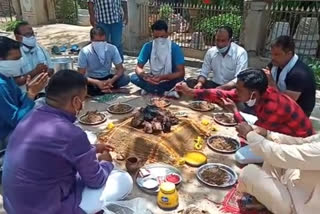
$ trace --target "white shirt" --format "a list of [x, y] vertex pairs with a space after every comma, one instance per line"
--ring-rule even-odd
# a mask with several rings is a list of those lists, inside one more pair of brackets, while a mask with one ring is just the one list
[[222, 85], [226, 84], [232, 80], [236, 80], [235, 78], [239, 72], [247, 68], [248, 64], [248, 55], [245, 49], [236, 44], [232, 42], [230, 48], [228, 52], [224, 57], [218, 50], [219, 49], [215, 46], [208, 50], [205, 56], [203, 65], [201, 70], [200, 75], [207, 79], [210, 72], [212, 72], [213, 76], [212, 80], [216, 83]]

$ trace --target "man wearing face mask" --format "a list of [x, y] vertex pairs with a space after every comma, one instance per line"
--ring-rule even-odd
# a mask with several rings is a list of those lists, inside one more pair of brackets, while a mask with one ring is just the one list
[[315, 105], [316, 99], [316, 86], [314, 74], [312, 70], [295, 54], [295, 45], [294, 41], [291, 37], [287, 36], [281, 36], [272, 43], [271, 48], [272, 62], [265, 71], [268, 77], [269, 85], [278, 89], [289, 96], [297, 102], [305, 112], [307, 116], [310, 116]]
[[[202, 99], [224, 105], [228, 110], [234, 113], [235, 119], [239, 122], [243, 122], [244, 120], [234, 102], [242, 102], [253, 108], [257, 117], [256, 126], [263, 128], [264, 129], [258, 129], [259, 134], [266, 135], [266, 130], [269, 130], [296, 137], [306, 137], [311, 136], [314, 132], [311, 121], [309, 119], [304, 113], [300, 106], [293, 100], [291, 98], [272, 87], [268, 87], [268, 80], [266, 75], [263, 71], [258, 69], [248, 68], [237, 75], [236, 89], [231, 90], [211, 89], [195, 89], [189, 88], [185, 83], [177, 84], [176, 89], [188, 95], [196, 97], [198, 99]], [[258, 157], [251, 152], [249, 147], [244, 147], [236, 152], [236, 159], [240, 164], [256, 163], [263, 162], [262, 158]]]
[[131, 192], [133, 185], [132, 177], [127, 173], [114, 168], [110, 152], [113, 148], [104, 144], [91, 145], [85, 132], [74, 124], [77, 115], [82, 108], [87, 92], [87, 81], [84, 76], [73, 70], [61, 70], [52, 76], [46, 88], [46, 104], [34, 110], [16, 127], [9, 141], [4, 163], [3, 182], [3, 189], [4, 207], [7, 213], [13, 213], [54, 214], [58, 213], [75, 214], [81, 214], [85, 213], [92, 214], [99, 212], [106, 201], [116, 201], [121, 199]]
[[17, 24], [14, 30], [16, 40], [22, 43], [21, 49], [22, 59], [23, 63], [22, 64], [21, 74], [15, 77], [16, 83], [21, 86], [22, 91], [26, 89], [26, 81], [28, 74], [32, 79], [36, 76], [41, 73], [48, 72], [51, 76], [53, 73], [53, 65], [49, 53], [42, 47], [38, 44], [33, 30], [31, 25], [26, 22], [22, 21]]
[[[243, 70], [247, 68], [248, 64], [248, 56], [246, 50], [238, 45], [232, 42], [233, 33], [231, 28], [227, 26], [218, 28], [216, 32], [215, 41], [216, 45], [208, 50], [205, 56], [203, 64], [200, 73], [199, 77], [196, 79], [190, 77], [187, 81], [188, 86], [192, 88], [198, 89], [205, 88], [205, 89], [218, 87], [221, 89], [228, 90], [234, 88], [236, 83], [236, 76]], [[212, 80], [208, 80], [209, 74], [211, 71], [213, 75]]]
[[[79, 54], [78, 63], [79, 68], [78, 71], [86, 76], [88, 80], [88, 94], [92, 96], [100, 95], [105, 93], [116, 92], [123, 92], [120, 88], [125, 86], [129, 84], [130, 80], [128, 76], [124, 74], [124, 69], [121, 57], [116, 47], [116, 46], [107, 43], [105, 33], [103, 29], [99, 27], [93, 27], [90, 32], [91, 43], [83, 48], [82, 49]], [[116, 74], [111, 74], [112, 62], [115, 66], [116, 70]]]
[[16, 84], [13, 79], [20, 71], [22, 63], [20, 49], [20, 43], [6, 37], [0, 36], [0, 110], [0, 156], [2, 155], [6, 147], [8, 137], [17, 125], [34, 106], [34, 100], [36, 96], [44, 87], [47, 82], [48, 77], [45, 73], [38, 76], [31, 81], [29, 76], [26, 81], [27, 87], [27, 93], [22, 92], [20, 88]]
[[[178, 98], [180, 97], [176, 91], [170, 91], [175, 85], [175, 84], [184, 80], [185, 73], [184, 66], [184, 56], [182, 51], [180, 47], [175, 43], [168, 39], [168, 27], [165, 21], [158, 20], [151, 27], [153, 35], [154, 40], [145, 44], [140, 52], [138, 59], [138, 63], [136, 67], [136, 74], [131, 76], [131, 82], [141, 88], [142, 90], [141, 94], [143, 95], [147, 93], [170, 96]], [[150, 73], [144, 72], [144, 66], [149, 60], [150, 66]]]

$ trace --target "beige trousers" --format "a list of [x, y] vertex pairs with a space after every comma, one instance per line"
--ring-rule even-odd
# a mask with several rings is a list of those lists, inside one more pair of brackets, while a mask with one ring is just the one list
[[256, 165], [249, 165], [244, 168], [241, 173], [239, 179], [239, 189], [241, 192], [245, 192], [253, 196], [269, 210], [275, 214], [289, 214], [293, 213], [291, 198], [286, 186], [280, 182], [280, 177], [282, 169], [277, 169], [273, 167], [265, 162], [262, 168]]

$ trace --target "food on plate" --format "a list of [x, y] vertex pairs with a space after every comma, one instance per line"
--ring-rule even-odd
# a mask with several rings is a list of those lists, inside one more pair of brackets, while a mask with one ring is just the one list
[[180, 183], [181, 181], [181, 177], [178, 175], [174, 173], [172, 173], [166, 176], [166, 181], [169, 182], [176, 184], [176, 185]]
[[210, 145], [216, 149], [221, 150], [229, 151], [233, 151], [237, 149], [237, 145], [232, 142], [232, 139], [227, 138], [223, 137], [214, 137], [216, 138], [212, 138], [209, 143], [210, 143]]
[[96, 111], [88, 111], [82, 118], [81, 116], [81, 121], [85, 123], [90, 124], [98, 123], [104, 120], [105, 119], [105, 115]]
[[112, 105], [109, 107], [109, 111], [115, 113], [126, 113], [131, 111], [132, 110], [132, 106], [131, 106], [128, 104], [123, 103], [120, 103]]
[[159, 185], [158, 181], [154, 178], [144, 178], [142, 182], [142, 186], [147, 189], [154, 189], [158, 187]]
[[208, 168], [202, 171], [201, 176], [204, 181], [212, 185], [222, 185], [228, 182], [229, 177], [228, 173], [224, 170], [218, 167], [211, 167], [213, 168]]
[[203, 111], [209, 111], [214, 109], [214, 104], [210, 103], [206, 101], [196, 101], [194, 102], [193, 102], [189, 104], [191, 108], [196, 110]]
[[233, 114], [227, 113], [222, 113], [220, 114], [216, 114], [215, 117], [216, 120], [222, 123], [229, 124], [235, 124], [237, 123], [235, 119], [234, 118]]
[[150, 104], [153, 105], [158, 106], [156, 107], [163, 108], [169, 106], [171, 104], [169, 100], [164, 98], [156, 97], [155, 98], [151, 98], [150, 100]]

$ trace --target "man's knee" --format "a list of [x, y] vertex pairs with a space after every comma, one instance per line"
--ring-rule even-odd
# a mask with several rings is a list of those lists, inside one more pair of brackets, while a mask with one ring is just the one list
[[132, 74], [130, 77], [130, 81], [134, 84], [137, 85], [140, 81], [140, 77], [136, 74]]
[[239, 187], [238, 187], [241, 192], [252, 193], [251, 188], [252, 190], [253, 183], [257, 178], [259, 170], [261, 170], [261, 168], [256, 165], [251, 164], [243, 168], [239, 176]]
[[120, 77], [120, 78], [117, 83], [118, 87], [120, 87], [127, 86], [130, 82], [130, 77], [128, 75], [124, 74]]

